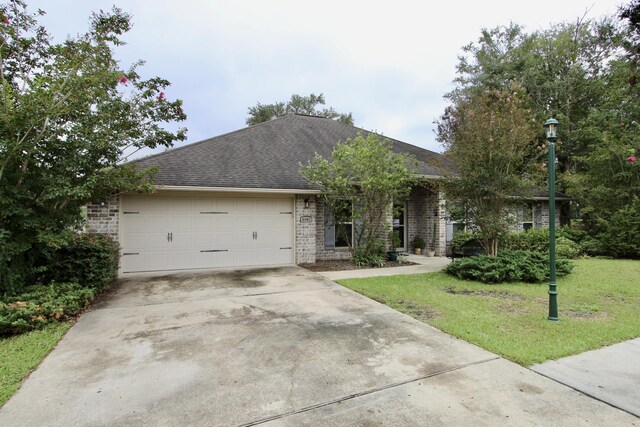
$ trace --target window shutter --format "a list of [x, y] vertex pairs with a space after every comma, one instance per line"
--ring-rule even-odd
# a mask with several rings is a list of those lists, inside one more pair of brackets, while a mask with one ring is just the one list
[[325, 202], [324, 207], [324, 235], [325, 249], [330, 250], [335, 250], [335, 231], [334, 214], [333, 210], [330, 205]]
[[[353, 218], [353, 246], [357, 248], [363, 242], [359, 241], [364, 238], [363, 233], [363, 222], [362, 218]], [[364, 211], [364, 203], [359, 199], [354, 202], [354, 206], [355, 210], [360, 214], [358, 215], [363, 215]]]

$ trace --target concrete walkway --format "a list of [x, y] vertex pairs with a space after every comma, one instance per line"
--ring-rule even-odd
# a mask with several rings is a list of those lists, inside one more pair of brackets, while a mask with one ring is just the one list
[[440, 271], [450, 263], [452, 259], [445, 257], [427, 257], [423, 255], [408, 255], [408, 260], [419, 265], [411, 265], [404, 267], [379, 268], [336, 271], [318, 272], [323, 276], [333, 281], [354, 278], [362, 278], [380, 276], [390, 276], [397, 275], [416, 274]]
[[531, 369], [543, 375], [598, 399], [636, 415], [640, 417], [640, 338], [553, 361], [549, 361], [532, 367]]

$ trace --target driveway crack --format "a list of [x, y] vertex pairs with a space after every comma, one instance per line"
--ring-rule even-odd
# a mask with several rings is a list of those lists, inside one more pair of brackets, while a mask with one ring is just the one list
[[345, 396], [332, 400], [309, 406], [303, 408], [253, 421], [239, 425], [245, 427], [253, 426], [284, 418], [335, 404], [340, 403], [360, 397], [386, 390], [429, 378], [466, 368], [472, 366], [481, 364], [501, 359], [500, 355], [488, 358], [437, 371], [426, 375], [386, 385]]

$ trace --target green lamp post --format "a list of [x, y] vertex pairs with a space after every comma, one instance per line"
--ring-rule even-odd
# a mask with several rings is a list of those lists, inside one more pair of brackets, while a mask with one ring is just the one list
[[558, 313], [556, 273], [556, 264], [555, 259], [556, 255], [555, 222], [555, 142], [557, 139], [557, 131], [559, 122], [553, 118], [549, 118], [544, 124], [545, 135], [549, 144], [548, 149], [548, 164], [549, 186], [549, 250], [550, 270], [549, 295], [549, 311], [548, 320], [553, 321], [559, 321]]

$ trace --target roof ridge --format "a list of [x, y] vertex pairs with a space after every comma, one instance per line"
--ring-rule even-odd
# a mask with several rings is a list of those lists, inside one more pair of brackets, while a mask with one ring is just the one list
[[156, 153], [152, 154], [133, 160], [123, 163], [128, 164], [150, 159], [168, 154], [173, 153], [180, 150], [188, 148], [208, 142], [215, 139], [235, 134], [246, 130], [252, 128], [258, 127], [266, 124], [293, 116], [293, 114], [287, 114], [287, 115], [279, 117], [263, 122], [253, 125], [246, 126], [239, 129], [221, 134], [202, 140], [191, 143], [181, 146], [168, 149], [160, 153]]
[[344, 123], [324, 116], [310, 115], [298, 113], [291, 113], [270, 120], [238, 129], [178, 147], [168, 149], [160, 153], [151, 154], [125, 163], [130, 164], [171, 154], [184, 149], [190, 148], [224, 137], [236, 134], [251, 129], [269, 124], [273, 122], [284, 120], [297, 117], [305, 117], [329, 120], [344, 127], [353, 128], [363, 132], [372, 133], [399, 145], [413, 148], [437, 156], [443, 156], [443, 153], [439, 153], [425, 148], [386, 136], [378, 131], [370, 130], [357, 126]]

